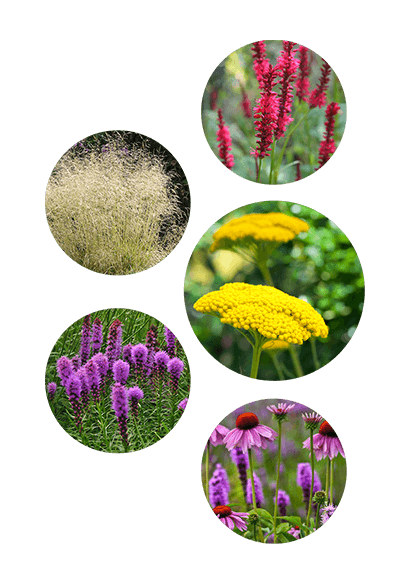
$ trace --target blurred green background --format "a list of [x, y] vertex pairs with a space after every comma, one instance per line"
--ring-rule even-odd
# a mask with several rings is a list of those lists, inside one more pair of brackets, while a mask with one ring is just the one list
[[[345, 234], [330, 220], [313, 209], [293, 203], [280, 201], [265, 201], [240, 208], [219, 219], [203, 236], [198, 243], [189, 262], [185, 280], [185, 303], [190, 322], [197, 337], [210, 354], [228, 368], [249, 376], [252, 356], [251, 347], [245, 338], [233, 327], [221, 323], [219, 318], [196, 312], [192, 306], [200, 297], [228, 282], [245, 282], [251, 284], [263, 284], [263, 278], [257, 267], [245, 261], [236, 253], [221, 250], [214, 253], [209, 252], [214, 232], [233, 218], [252, 213], [280, 212], [301, 218], [310, 225], [309, 231], [301, 234], [292, 241], [280, 245], [273, 253], [268, 264], [276, 288], [309, 302], [323, 317], [329, 328], [328, 338], [316, 340], [317, 351], [321, 366], [325, 365], [340, 353], [353, 336], [361, 316], [364, 298], [364, 282], [361, 264], [355, 251]], [[269, 352], [262, 351], [258, 379], [278, 380]], [[296, 347], [305, 375], [314, 371], [310, 341]], [[279, 360], [292, 375], [294, 370], [289, 351], [282, 351], [278, 356]]]

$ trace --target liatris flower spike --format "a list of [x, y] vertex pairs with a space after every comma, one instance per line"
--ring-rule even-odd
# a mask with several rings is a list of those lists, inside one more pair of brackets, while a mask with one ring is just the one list
[[142, 390], [137, 386], [133, 387], [128, 389], [128, 395], [129, 403], [132, 414], [135, 420], [138, 416], [138, 403], [144, 396], [144, 394]]
[[90, 357], [91, 329], [91, 316], [87, 315], [84, 319], [82, 326], [81, 339], [81, 346], [80, 353], [81, 365], [84, 365]]
[[[279, 515], [282, 516], [286, 515], [286, 510], [287, 508], [291, 503], [289, 495], [284, 491], [283, 490], [279, 490], [278, 495], [278, 507]], [[274, 498], [274, 504], [276, 501], [276, 495]]]
[[218, 425], [214, 430], [210, 436], [209, 441], [211, 445], [216, 446], [220, 445], [224, 443], [224, 439], [227, 434], [230, 430], [228, 428], [222, 425]]
[[220, 159], [225, 166], [230, 170], [234, 165], [234, 158], [232, 152], [232, 143], [229, 128], [228, 126], [224, 124], [224, 120], [222, 112], [222, 109], [218, 109], [218, 122], [217, 139]]
[[146, 345], [140, 343], [133, 346], [131, 354], [132, 356], [132, 360], [135, 366], [135, 372], [136, 378], [143, 378], [145, 374], [147, 358], [148, 356], [148, 349]]
[[106, 355], [108, 360], [109, 366], [109, 370], [111, 370], [115, 361], [120, 357], [121, 353], [122, 329], [122, 324], [120, 320], [116, 318], [110, 326], [108, 336], [106, 351]]
[[174, 358], [169, 360], [167, 364], [167, 369], [170, 375], [170, 381], [172, 392], [177, 390], [178, 383], [184, 368], [184, 362], [178, 358]]
[[50, 382], [47, 387], [49, 401], [52, 402], [54, 399], [57, 387], [56, 383], [54, 382]]
[[74, 417], [75, 423], [77, 427], [80, 432], [82, 431], [82, 418], [80, 401], [81, 395], [81, 383], [79, 378], [76, 374], [72, 374], [66, 384], [66, 391], [74, 413]]
[[97, 364], [93, 359], [90, 359], [84, 367], [86, 372], [86, 375], [90, 389], [91, 394], [95, 402], [99, 402], [100, 398], [100, 374], [98, 369]]
[[[262, 483], [258, 476], [254, 471], [253, 476], [255, 493], [257, 508], [261, 508], [265, 501]], [[247, 480], [246, 485], [246, 490], [247, 502], [252, 505], [253, 502], [252, 487], [251, 480]]]
[[229, 529], [233, 530], [235, 525], [239, 531], [245, 531], [247, 528], [247, 523], [242, 519], [247, 519], [249, 515], [248, 513], [240, 513], [232, 511], [228, 506], [224, 505], [218, 505], [212, 510], [224, 525], [225, 524]]
[[130, 370], [130, 364], [120, 359], [113, 363], [113, 376], [115, 381], [120, 383], [124, 385], [127, 381], [129, 376]]
[[254, 413], [246, 412], [239, 415], [236, 420], [236, 428], [230, 430], [224, 438], [224, 443], [229, 451], [236, 447], [240, 447], [243, 453], [247, 453], [248, 449], [255, 446], [265, 449], [268, 445], [268, 441], [274, 441], [277, 436], [277, 433], [269, 427], [260, 424], [257, 416]]
[[334, 130], [335, 126], [335, 115], [339, 112], [340, 108], [338, 104], [333, 102], [327, 106], [326, 111], [325, 132], [319, 148], [319, 157], [318, 161], [319, 165], [318, 170], [329, 160], [331, 155], [335, 152]]
[[92, 351], [94, 355], [100, 352], [103, 341], [103, 328], [101, 320], [97, 316], [94, 320], [92, 327]]
[[178, 409], [184, 411], [186, 407], [188, 402], [188, 398], [184, 398], [178, 405]]
[[[343, 447], [337, 435], [334, 430], [328, 422], [324, 421], [320, 426], [319, 431], [313, 438], [314, 446], [314, 451], [317, 461], [319, 461], [327, 457], [331, 460], [335, 458], [340, 453], [345, 458]], [[310, 450], [310, 437], [303, 442], [303, 447]]]
[[247, 502], [247, 472], [249, 468], [249, 461], [247, 453], [243, 453], [240, 447], [236, 447], [230, 451], [230, 455], [232, 460], [236, 465], [238, 470], [239, 476], [244, 494], [245, 501]]
[[220, 463], [218, 463], [212, 477], [210, 478], [209, 483], [209, 501], [212, 507], [225, 504], [229, 502], [229, 498], [228, 497], [230, 489], [230, 486], [226, 470], [225, 470]]
[[68, 358], [62, 355], [57, 361], [57, 372], [59, 377], [61, 381], [62, 386], [66, 386], [68, 381], [71, 376], [73, 372], [72, 361]]
[[111, 395], [112, 405], [114, 412], [115, 412], [120, 434], [122, 438], [125, 450], [127, 451], [128, 445], [127, 419], [128, 417], [128, 406], [129, 404], [127, 391], [123, 385], [119, 383], [115, 383], [112, 387], [112, 391]]
[[168, 327], [165, 326], [164, 329], [166, 342], [167, 344], [167, 350], [170, 357], [170, 358], [174, 358], [175, 357], [176, 347], [176, 338], [174, 334], [170, 331]]

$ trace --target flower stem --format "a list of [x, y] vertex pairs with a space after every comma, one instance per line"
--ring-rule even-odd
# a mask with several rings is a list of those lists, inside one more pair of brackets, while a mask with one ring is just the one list
[[273, 281], [268, 267], [267, 266], [265, 259], [264, 261], [258, 261], [257, 264], [260, 271], [266, 284], [269, 286], [274, 287]]
[[259, 182], [260, 180], [260, 176], [262, 163], [263, 159], [261, 158], [260, 158], [258, 166], [258, 168], [256, 182]]
[[308, 115], [310, 111], [310, 107], [305, 113], [299, 120], [289, 131], [286, 136], [286, 138], [282, 148], [280, 152], [277, 165], [274, 172], [274, 183], [276, 184], [278, 179], [279, 171], [282, 162], [283, 156], [287, 146], [289, 140], [294, 131], [300, 126], [302, 122]]
[[275, 159], [276, 141], [275, 141], [273, 145], [273, 146], [271, 154], [270, 173], [269, 174], [269, 184], [273, 184], [274, 168]]
[[272, 360], [273, 362], [279, 378], [281, 381], [285, 380], [285, 378], [281, 367], [278, 359], [276, 353], [272, 353]]
[[295, 372], [297, 377], [300, 377], [304, 376], [304, 373], [297, 353], [296, 349], [294, 345], [290, 345], [289, 348]]
[[320, 510], [320, 505], [318, 502], [317, 507], [316, 518], [315, 527], [317, 531], [319, 524], [319, 518], [320, 514], [319, 516]]
[[248, 454], [249, 462], [250, 474], [252, 489], [252, 499], [253, 507], [256, 514], [257, 512], [257, 508], [255, 490], [252, 460], [252, 452], [251, 448], [248, 448]]
[[330, 503], [332, 506], [333, 502], [333, 484], [334, 466], [334, 457], [330, 462]]
[[209, 442], [208, 440], [206, 449], [205, 470], [205, 487], [206, 497], [209, 502], [209, 471], [210, 451], [210, 440]]
[[329, 460], [326, 460], [326, 477], [325, 490], [327, 498], [328, 500], [329, 492], [329, 469], [330, 467]]
[[[312, 474], [309, 501], [307, 516], [306, 522], [306, 526], [309, 527], [310, 523], [310, 519], [312, 504], [313, 495], [314, 481], [314, 454], [313, 437], [313, 433], [314, 433], [312, 429], [310, 429], [310, 444], [311, 464]], [[308, 531], [306, 531], [306, 534], [308, 534]]]
[[161, 426], [162, 408], [162, 379], [159, 375], [159, 379], [158, 394], [159, 394], [158, 399], [158, 433], [160, 433]]
[[320, 369], [320, 363], [318, 359], [316, 345], [316, 339], [312, 336], [310, 339], [312, 355], [314, 364], [316, 370]]
[[277, 542], [277, 536], [276, 531], [277, 525], [278, 503], [279, 484], [280, 478], [281, 453], [282, 424], [282, 420], [278, 420], [278, 458], [277, 462], [276, 483], [275, 495], [274, 518], [274, 544], [278, 543]]
[[257, 339], [253, 347], [253, 353], [251, 370], [250, 377], [256, 379], [257, 377], [259, 365], [260, 358], [262, 350], [262, 341]]

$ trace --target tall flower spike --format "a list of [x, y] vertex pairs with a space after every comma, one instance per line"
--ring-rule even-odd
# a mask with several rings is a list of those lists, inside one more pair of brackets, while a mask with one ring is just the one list
[[76, 426], [80, 432], [82, 430], [82, 418], [80, 401], [81, 395], [81, 383], [79, 377], [73, 373], [70, 377], [66, 385], [66, 391], [74, 413], [74, 418]]
[[129, 376], [130, 368], [130, 364], [120, 359], [113, 364], [113, 376], [115, 381], [124, 385], [127, 381]]
[[61, 380], [61, 384], [65, 387], [73, 372], [72, 361], [67, 357], [62, 355], [57, 361], [57, 373]]
[[309, 49], [301, 45], [298, 50], [300, 58], [299, 67], [299, 71], [297, 79], [295, 86], [296, 91], [296, 95], [300, 101], [298, 102], [303, 101], [307, 102], [310, 91], [310, 86], [309, 77], [310, 73], [309, 58]]
[[[230, 454], [232, 461], [236, 464], [238, 471], [244, 494], [245, 501], [247, 502], [247, 482], [248, 478], [247, 476], [247, 472], [249, 468], [249, 461], [247, 453], [243, 453], [240, 447], [236, 447], [231, 450]], [[252, 493], [252, 487], [251, 489], [251, 495]]]
[[310, 108], [314, 108], [317, 107], [321, 108], [325, 105], [326, 101], [326, 93], [330, 77], [331, 72], [331, 68], [327, 62], [323, 59], [323, 64], [321, 68], [320, 77], [317, 85], [310, 94], [309, 101]]
[[179, 385], [179, 381], [184, 368], [184, 364], [183, 361], [176, 357], [169, 360], [167, 364], [167, 369], [169, 373], [170, 379], [169, 386], [170, 384], [170, 389], [172, 393], [176, 393]]
[[97, 365], [96, 360], [95, 362], [93, 358], [86, 363], [84, 367], [86, 371], [86, 375], [89, 383], [91, 395], [92, 395], [93, 399], [96, 403], [100, 401], [100, 374]]
[[241, 107], [246, 118], [252, 118], [251, 104], [248, 95], [244, 89], [242, 89], [242, 96]]
[[278, 69], [270, 65], [265, 76], [261, 92], [260, 98], [256, 100], [256, 105], [253, 109], [254, 115], [254, 123], [256, 131], [255, 135], [257, 138], [257, 148], [251, 153], [257, 158], [263, 158], [270, 155], [271, 145], [274, 140], [274, 134], [277, 124], [279, 109], [279, 98], [277, 94], [273, 89], [276, 83], [276, 77], [278, 73]]
[[335, 119], [335, 115], [339, 112], [340, 108], [338, 104], [333, 102], [327, 106], [325, 115], [326, 119], [324, 124], [325, 128], [323, 139], [320, 144], [319, 151], [319, 156], [318, 160], [319, 166], [317, 169], [319, 169], [329, 160], [330, 156], [334, 153], [336, 148], [334, 138]]
[[121, 354], [122, 328], [122, 324], [120, 320], [116, 318], [110, 326], [109, 330], [107, 343], [106, 354], [108, 361], [109, 366], [109, 370], [111, 370], [115, 361], [118, 359]]
[[218, 129], [216, 134], [219, 152], [219, 157], [223, 164], [230, 170], [234, 165], [234, 158], [232, 152], [232, 143], [229, 128], [228, 126], [224, 124], [224, 120], [222, 112], [222, 109], [218, 109]]
[[54, 382], [50, 382], [47, 386], [48, 398], [51, 403], [54, 399], [57, 387], [56, 383]]
[[[262, 482], [255, 472], [253, 472], [254, 483], [254, 487], [256, 500], [256, 504], [258, 508], [261, 508], [264, 503], [264, 495], [262, 486]], [[249, 478], [246, 483], [246, 493], [248, 505], [253, 503], [252, 488], [252, 484]]]
[[[299, 463], [297, 467], [297, 484], [302, 488], [303, 494], [303, 500], [307, 508], [309, 503], [311, 486], [312, 472], [311, 464], [306, 462], [304, 463]], [[321, 490], [321, 482], [319, 476], [315, 470], [314, 474], [313, 497], [316, 492]]]
[[138, 415], [138, 403], [144, 396], [143, 391], [137, 386], [136, 386], [129, 389], [128, 390], [128, 396], [130, 408], [134, 419], [137, 419]]
[[79, 377], [81, 384], [81, 403], [84, 410], [88, 406], [90, 399], [90, 385], [89, 380], [87, 374], [86, 366], [82, 366], [77, 372], [77, 376]]
[[266, 56], [266, 46], [264, 41], [259, 41], [254, 43], [251, 49], [253, 56], [253, 67], [259, 84], [259, 88], [262, 89], [264, 85], [264, 79], [269, 69], [270, 65], [268, 58]]
[[209, 483], [209, 498], [211, 506], [215, 507], [219, 505], [227, 504], [229, 501], [229, 496], [230, 486], [226, 470], [222, 466], [220, 463], [218, 463], [212, 477], [210, 478]]
[[145, 377], [146, 371], [146, 365], [148, 354], [148, 349], [146, 345], [140, 343], [133, 346], [131, 354], [132, 354], [132, 360], [134, 364], [135, 368], [135, 374], [137, 381], [141, 380]]
[[176, 349], [176, 339], [175, 335], [171, 332], [169, 328], [165, 326], [164, 329], [167, 346], [168, 353], [171, 359], [175, 357]]
[[287, 126], [294, 120], [290, 115], [293, 96], [293, 91], [292, 84], [296, 78], [296, 71], [299, 65], [299, 60], [294, 57], [297, 50], [293, 46], [297, 44], [287, 41], [283, 41], [283, 49], [277, 60], [276, 68], [280, 71], [279, 75], [281, 79], [280, 83], [279, 102], [279, 108], [275, 132], [275, 141], [284, 136]]
[[185, 398], [179, 403], [177, 408], [180, 410], [184, 411], [186, 408], [188, 400], [188, 398]]
[[91, 315], [87, 315], [83, 321], [81, 335], [81, 344], [80, 353], [81, 365], [84, 365], [90, 357], [91, 329]]
[[101, 321], [97, 316], [94, 320], [92, 327], [92, 351], [94, 355], [100, 352], [103, 341], [103, 326]]
[[127, 392], [124, 386], [119, 383], [115, 383], [112, 387], [111, 399], [112, 401], [112, 406], [115, 413], [119, 429], [123, 442], [126, 447], [128, 446], [128, 433], [127, 429], [128, 407], [129, 402]]
[[[279, 488], [278, 497], [278, 507], [279, 515], [281, 516], [285, 516], [286, 514], [287, 508], [291, 503], [289, 495], [284, 491], [280, 489]], [[277, 497], [274, 497], [274, 503], [276, 498]]]

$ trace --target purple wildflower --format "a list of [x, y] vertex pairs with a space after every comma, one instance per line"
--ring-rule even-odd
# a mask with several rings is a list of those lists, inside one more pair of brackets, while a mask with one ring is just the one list
[[331, 517], [335, 511], [337, 507], [333, 505], [329, 505], [324, 507], [321, 509], [321, 523], [324, 525]]
[[223, 524], [225, 524], [229, 529], [233, 530], [235, 525], [239, 531], [245, 531], [248, 527], [243, 519], [248, 518], [249, 514], [247, 513], [241, 513], [232, 511], [228, 506], [224, 505], [219, 505], [214, 508], [213, 511]]
[[121, 354], [122, 328], [122, 323], [116, 318], [110, 326], [109, 330], [107, 343], [106, 354], [108, 361], [109, 366], [109, 370], [111, 370], [114, 363], [119, 357]]
[[[286, 507], [290, 505], [291, 503], [289, 495], [284, 491], [280, 489], [279, 488], [278, 495], [278, 510], [280, 515], [282, 516], [286, 515]], [[274, 497], [274, 503], [276, 498], [277, 497]]]
[[80, 402], [81, 394], [81, 383], [79, 377], [73, 373], [67, 382], [66, 387], [66, 391], [72, 407], [74, 413], [74, 417], [75, 423], [80, 432], [82, 429], [82, 419]]
[[47, 389], [49, 401], [51, 402], [54, 400], [55, 394], [57, 388], [57, 384], [55, 382], [52, 382], [48, 383]]
[[122, 350], [122, 354], [123, 360], [129, 363], [130, 364], [134, 363], [132, 357], [132, 350], [133, 346], [132, 344], [128, 344], [124, 346]]
[[223, 442], [224, 438], [229, 431], [229, 429], [221, 425], [218, 425], [210, 436], [209, 441], [213, 446], [217, 446], [224, 443]]
[[73, 372], [77, 372], [80, 369], [81, 365], [80, 357], [77, 355], [71, 359], [71, 360]]
[[[262, 482], [255, 472], [253, 472], [254, 484], [255, 494], [257, 507], [260, 508], [264, 503], [264, 495], [262, 486]], [[252, 480], [248, 479], [246, 483], [246, 487], [247, 503], [252, 504], [253, 502], [252, 489]]]
[[87, 315], [83, 321], [81, 335], [81, 340], [80, 355], [81, 365], [84, 365], [86, 363], [90, 356], [91, 331], [91, 315]]
[[176, 357], [169, 360], [167, 364], [167, 369], [170, 375], [169, 382], [170, 389], [173, 394], [176, 394], [178, 387], [181, 374], [184, 368], [184, 364], [183, 361]]
[[230, 454], [233, 461], [236, 465], [239, 473], [239, 477], [241, 482], [244, 494], [245, 500], [247, 503], [247, 472], [249, 468], [249, 461], [247, 453], [243, 453], [240, 447], [236, 447], [231, 450]]
[[57, 371], [59, 376], [61, 380], [61, 385], [66, 386], [69, 379], [73, 373], [73, 369], [71, 360], [65, 356], [61, 356], [57, 361]]
[[128, 390], [128, 395], [129, 403], [132, 414], [135, 420], [138, 416], [138, 401], [144, 397], [143, 391], [137, 386], [136, 386], [129, 389]]
[[130, 365], [125, 361], [120, 359], [115, 361], [113, 365], [113, 375], [115, 381], [124, 385], [126, 383], [129, 376], [130, 369]]
[[[303, 499], [306, 505], [308, 506], [310, 495], [312, 475], [311, 463], [304, 462], [306, 463], [299, 463], [297, 469], [297, 484], [302, 487], [303, 495]], [[321, 482], [319, 476], [315, 470], [314, 474], [313, 497], [314, 493], [321, 490]]]
[[128, 398], [127, 392], [124, 386], [119, 383], [115, 383], [112, 387], [111, 399], [112, 401], [112, 406], [116, 416], [120, 433], [125, 447], [129, 446], [128, 445], [128, 440], [127, 423], [129, 403]]
[[156, 324], [152, 324], [149, 330], [146, 335], [146, 345], [148, 349], [154, 352], [155, 352], [159, 349], [157, 337], [158, 328]]
[[164, 329], [167, 346], [168, 353], [171, 359], [175, 357], [176, 349], [176, 338], [174, 334], [170, 331], [168, 327], [164, 326]]
[[230, 490], [230, 486], [226, 470], [224, 469], [220, 463], [218, 463], [212, 477], [210, 478], [209, 483], [209, 495], [210, 503], [212, 507], [228, 503], [228, 495]]
[[178, 409], [181, 410], [185, 410], [186, 406], [187, 406], [188, 398], [184, 398], [178, 405]]
[[[327, 457], [331, 460], [340, 453], [345, 458], [343, 447], [337, 435], [334, 430], [328, 422], [324, 421], [320, 426], [318, 433], [314, 435], [313, 440], [314, 453], [316, 457], [317, 461]], [[310, 437], [303, 442], [303, 448], [310, 449]]]
[[145, 377], [146, 373], [146, 365], [148, 353], [148, 347], [140, 343], [133, 346], [131, 354], [132, 356], [132, 360], [135, 366], [135, 374], [136, 378], [141, 380]]
[[96, 317], [93, 323], [92, 328], [92, 351], [94, 355], [100, 352], [103, 341], [103, 328], [100, 318]]
[[239, 415], [236, 420], [236, 427], [229, 432], [224, 439], [224, 443], [229, 451], [235, 447], [240, 446], [244, 454], [253, 446], [262, 447], [263, 449], [267, 448], [267, 440], [272, 441], [277, 437], [277, 433], [269, 427], [260, 424], [257, 416], [253, 413], [246, 412]]
[[86, 367], [81, 367], [76, 373], [80, 380], [81, 384], [81, 403], [83, 408], [86, 408], [89, 402], [90, 398], [90, 385], [89, 380], [87, 376], [87, 372]]
[[94, 359], [90, 359], [84, 367], [86, 371], [86, 375], [88, 380], [91, 394], [95, 402], [99, 402], [100, 398], [100, 374], [98, 369], [97, 364]]

